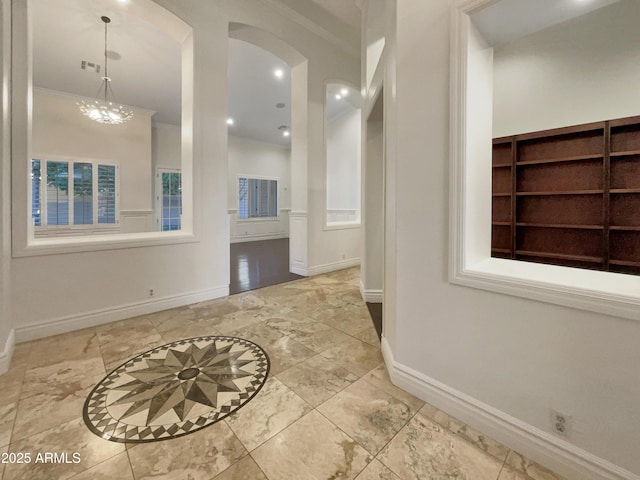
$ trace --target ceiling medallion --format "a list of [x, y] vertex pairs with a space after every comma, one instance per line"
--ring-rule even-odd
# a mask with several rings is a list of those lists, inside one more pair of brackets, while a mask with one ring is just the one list
[[104, 39], [105, 37], [104, 54], [104, 74], [101, 85], [96, 96], [96, 100], [92, 102], [82, 101], [78, 102], [77, 104], [81, 112], [90, 119], [102, 124], [113, 125], [117, 125], [125, 123], [133, 117], [133, 111], [127, 109], [121, 105], [117, 105], [109, 100], [109, 93], [114, 100], [114, 94], [110, 84], [111, 79], [108, 75], [107, 34], [107, 27], [111, 20], [108, 16], [102, 16], [101, 19], [104, 23], [105, 27]]

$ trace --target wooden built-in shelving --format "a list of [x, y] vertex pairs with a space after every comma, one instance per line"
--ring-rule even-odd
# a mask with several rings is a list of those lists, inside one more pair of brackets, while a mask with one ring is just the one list
[[640, 274], [640, 116], [499, 138], [493, 140], [492, 237], [492, 255], [496, 257], [634, 274]]

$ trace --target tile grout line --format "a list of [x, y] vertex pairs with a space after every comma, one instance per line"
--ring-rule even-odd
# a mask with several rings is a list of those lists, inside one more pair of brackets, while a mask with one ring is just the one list
[[[102, 348], [102, 344], [100, 341], [99, 334], [96, 327], [96, 337], [98, 346], [105, 370], [105, 375], [108, 375], [108, 371], [105, 357], [104, 356]], [[125, 443], [125, 451], [131, 472], [132, 478], [135, 480], [135, 474], [129, 453], [129, 449], [127, 447]], [[83, 423], [84, 421], [84, 410], [83, 412]]]
[[[346, 385], [337, 392], [333, 393], [326, 399], [316, 406], [311, 405], [313, 409], [317, 409], [317, 407], [325, 403], [349, 387], [362, 378], [360, 377]], [[291, 390], [297, 393], [293, 388], [288, 386], [282, 379], [278, 377], [281, 373], [284, 373], [293, 368], [302, 364], [298, 364], [293, 366], [286, 370], [273, 376], [280, 381]], [[346, 371], [348, 373], [355, 375], [344, 368], [327, 359], [319, 354], [317, 354], [313, 357], [311, 357], [303, 362], [303, 363], [315, 357], [319, 357]], [[333, 375], [339, 378], [339, 376]], [[304, 398], [302, 399], [307, 401]], [[299, 396], [302, 398], [300, 394]]]
[[[70, 477], [68, 477], [68, 480], [71, 480], [93, 468], [103, 464], [111, 460], [117, 456], [120, 455], [126, 452], [121, 452], [116, 454], [115, 454], [89, 467], [74, 474]], [[126, 451], [126, 447], [125, 450]]]
[[[277, 380], [288, 390], [310, 407], [311, 407], [311, 410], [300, 417], [274, 434], [270, 437], [266, 439], [251, 450], [249, 450], [245, 444], [241, 441], [232, 427], [227, 423], [227, 419], [233, 415], [240, 410], [235, 410], [231, 415], [225, 416], [222, 420], [238, 440], [248, 453], [250, 453], [261, 447], [263, 445], [283, 432], [296, 423], [302, 418], [306, 416], [314, 410], [314, 407], [308, 402], [285, 384], [278, 379]], [[268, 379], [269, 378], [265, 379], [265, 384]]]
[[391, 471], [398, 477], [401, 478], [400, 474], [396, 472], [388, 465], [383, 462], [379, 457], [383, 451], [387, 448], [387, 446], [393, 442], [393, 441], [408, 424], [420, 413], [418, 409], [407, 421], [377, 453], [374, 458]]
[[504, 469], [506, 465], [507, 460], [511, 451], [511, 449], [508, 449], [507, 454], [505, 457], [504, 461], [498, 473], [496, 480], [500, 480], [500, 478]]
[[[363, 446], [356, 440], [344, 431], [341, 427], [336, 424], [319, 410], [315, 407], [314, 409], [317, 413], [331, 424], [331, 425], [361, 448], [366, 452], [367, 456], [370, 456], [372, 460], [376, 457], [373, 455]], [[357, 473], [356, 477], [361, 474], [364, 469], [372, 462], [370, 461]]]
[[[29, 349], [27, 357], [25, 362], [24, 371], [20, 382], [20, 386], [15, 404], [15, 412], [8, 444], [7, 445], [7, 452], [11, 452], [11, 446], [14, 442], [13, 443], [13, 439], [15, 432], [19, 409], [22, 397], [22, 392], [24, 388], [24, 384], [29, 365], [29, 359], [30, 359], [33, 346], [33, 342], [29, 342]], [[6, 473], [6, 464], [3, 472], [2, 479]]]
[[267, 474], [257, 461], [252, 455], [250, 451], [247, 456], [251, 458], [251, 459], [262, 473], [267, 480], [270, 480]]

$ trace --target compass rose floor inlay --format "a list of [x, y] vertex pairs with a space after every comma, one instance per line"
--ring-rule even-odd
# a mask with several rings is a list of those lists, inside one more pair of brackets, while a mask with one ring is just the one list
[[220, 420], [237, 410], [254, 397], [265, 383], [269, 370], [269, 360], [265, 352], [256, 344], [240, 338], [224, 336], [204, 336], [173, 342], [153, 349], [131, 359], [107, 375], [93, 390], [85, 402], [83, 413], [85, 422], [92, 432], [107, 440], [124, 443], [141, 443], [169, 439], [195, 432]]

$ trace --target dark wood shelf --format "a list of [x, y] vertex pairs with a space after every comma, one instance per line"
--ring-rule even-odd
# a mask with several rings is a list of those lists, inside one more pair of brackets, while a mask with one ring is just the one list
[[522, 250], [516, 250], [516, 254], [531, 257], [536, 257], [556, 259], [578, 261], [593, 263], [602, 263], [603, 257], [586, 256], [578, 255], [543, 252], [526, 251]]
[[497, 163], [492, 165], [492, 168], [500, 168], [511, 167], [512, 165], [512, 163]]
[[587, 195], [602, 194], [605, 192], [602, 190], [563, 190], [561, 191], [550, 191], [528, 192], [516, 192], [516, 196], [540, 196], [563, 195]]
[[640, 232], [640, 226], [609, 226], [610, 230], [618, 231], [639, 232]]
[[541, 223], [526, 223], [518, 222], [515, 226], [522, 227], [531, 227], [548, 228], [571, 229], [594, 230], [602, 230], [605, 228], [601, 225], [590, 225], [568, 224], [563, 224]]
[[506, 222], [494, 221], [493, 220], [492, 225], [497, 226], [511, 226], [511, 222]]
[[552, 163], [569, 162], [583, 161], [587, 160], [600, 159], [605, 156], [601, 154], [593, 154], [591, 155], [584, 155], [564, 157], [545, 159], [533, 160], [517, 162], [516, 166], [536, 165]]
[[610, 258], [609, 263], [613, 265], [625, 266], [640, 267], [640, 262], [636, 261], [632, 261], [618, 260], [611, 259]]
[[640, 155], [640, 150], [629, 150], [631, 151], [626, 151], [610, 152], [610, 157], [616, 157], [629, 156]]
[[511, 196], [511, 195], [510, 191], [509, 193], [492, 193], [492, 197], [507, 197]]
[[640, 193], [640, 188], [627, 188], [623, 189], [611, 189], [610, 192], [612, 194], [619, 194], [636, 193]]
[[496, 248], [491, 248], [492, 253], [497, 253], [510, 254], [511, 252], [511, 250], [510, 249]]

